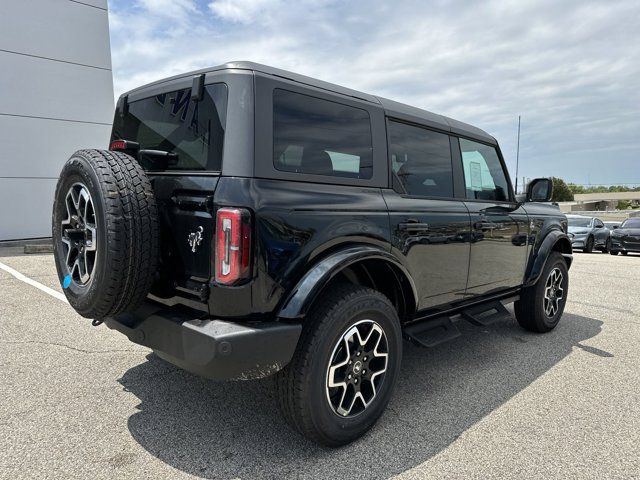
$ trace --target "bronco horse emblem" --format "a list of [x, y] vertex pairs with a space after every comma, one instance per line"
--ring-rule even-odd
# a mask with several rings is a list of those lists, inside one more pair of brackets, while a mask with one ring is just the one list
[[197, 248], [200, 244], [202, 241], [203, 226], [199, 226], [196, 232], [189, 233], [188, 238], [188, 244], [190, 245], [191, 249], [192, 252], [195, 253]]

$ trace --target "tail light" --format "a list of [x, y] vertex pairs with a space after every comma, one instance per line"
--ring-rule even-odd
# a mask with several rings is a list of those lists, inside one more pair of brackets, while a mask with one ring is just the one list
[[110, 142], [109, 150], [114, 151], [138, 150], [140, 146], [139, 143], [127, 140], [114, 140]]
[[250, 273], [251, 257], [251, 217], [248, 210], [239, 208], [220, 208], [217, 212], [216, 222], [215, 281], [220, 284], [231, 285], [248, 277]]

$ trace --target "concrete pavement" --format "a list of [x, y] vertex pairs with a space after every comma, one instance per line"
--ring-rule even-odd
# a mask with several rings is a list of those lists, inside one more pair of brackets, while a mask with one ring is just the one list
[[[558, 328], [545, 336], [526, 333], [511, 319], [481, 329], [461, 322], [462, 337], [428, 351], [406, 343], [400, 382], [387, 413], [366, 437], [344, 448], [332, 450], [316, 446], [289, 430], [276, 411], [270, 378], [255, 382], [217, 383], [195, 377], [157, 359], [147, 349], [128, 342], [125, 337], [102, 326], [95, 329], [68, 305], [0, 269], [0, 478], [391, 478], [640, 478], [640, 257], [577, 253], [571, 270], [569, 304]], [[0, 250], [0, 262], [59, 292], [52, 255], [4, 256]]]

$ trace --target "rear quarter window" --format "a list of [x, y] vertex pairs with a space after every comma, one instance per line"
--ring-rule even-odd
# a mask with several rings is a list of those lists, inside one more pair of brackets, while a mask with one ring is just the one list
[[221, 83], [205, 86], [203, 98], [198, 102], [191, 100], [191, 88], [163, 93], [155, 96], [130, 102], [126, 114], [121, 110], [116, 111], [112, 140], [120, 139], [134, 141], [140, 144], [140, 149], [167, 151], [176, 155], [169, 161], [154, 161], [153, 157], [141, 157], [140, 161], [145, 170], [170, 170], [221, 171], [227, 106], [227, 86]]
[[277, 170], [304, 174], [333, 176], [362, 179], [372, 178], [373, 156], [370, 114], [365, 110], [331, 101], [276, 88], [273, 94], [273, 162]]

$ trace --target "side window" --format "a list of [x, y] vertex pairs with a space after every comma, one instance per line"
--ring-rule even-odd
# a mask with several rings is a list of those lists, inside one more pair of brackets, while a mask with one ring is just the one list
[[595, 222], [595, 227], [600, 228], [604, 227], [604, 226], [603, 222], [599, 219], [596, 218], [594, 224]]
[[453, 176], [450, 143], [448, 135], [394, 121], [389, 121], [390, 152], [392, 169], [408, 194], [420, 196], [453, 197]]
[[273, 113], [274, 117], [273, 134], [273, 159], [275, 168], [284, 171], [315, 175], [326, 175], [369, 180], [372, 176], [372, 144], [371, 123], [369, 114], [366, 110], [276, 88], [273, 95]]
[[460, 138], [460, 143], [463, 165], [467, 198], [472, 199], [495, 201], [509, 201], [509, 189], [506, 177], [497, 153], [495, 148], [484, 144]]

